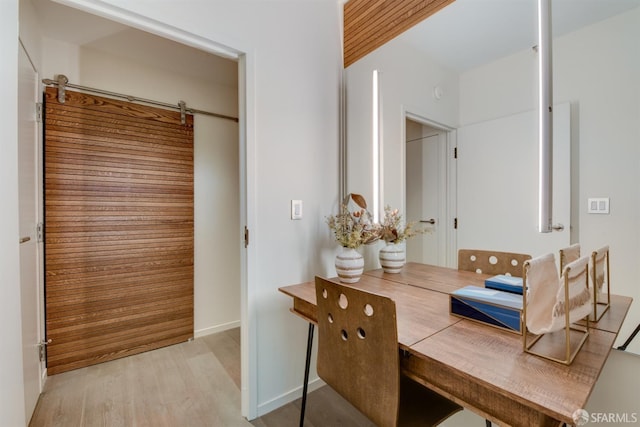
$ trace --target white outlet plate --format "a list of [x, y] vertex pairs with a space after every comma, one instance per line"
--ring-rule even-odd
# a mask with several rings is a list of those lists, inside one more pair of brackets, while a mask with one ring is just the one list
[[588, 198], [588, 213], [597, 214], [609, 214], [609, 198]]

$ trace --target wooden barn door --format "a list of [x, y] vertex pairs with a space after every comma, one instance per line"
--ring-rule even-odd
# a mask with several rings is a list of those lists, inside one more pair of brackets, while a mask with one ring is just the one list
[[45, 95], [45, 282], [46, 338], [51, 340], [47, 350], [47, 368], [50, 375], [185, 341], [193, 336], [193, 253], [194, 249], [193, 194], [193, 117], [188, 115], [185, 125], [181, 123], [180, 113], [69, 91], [63, 104], [58, 102], [56, 89], [47, 87]]

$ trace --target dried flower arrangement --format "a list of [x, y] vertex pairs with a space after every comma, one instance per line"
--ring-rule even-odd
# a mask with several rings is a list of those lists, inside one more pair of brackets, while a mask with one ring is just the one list
[[381, 237], [387, 244], [392, 243], [400, 243], [405, 240], [428, 231], [426, 228], [417, 228], [415, 222], [408, 222], [402, 227], [402, 215], [400, 214], [398, 209], [394, 209], [387, 205], [384, 210], [385, 214], [381, 226]]
[[[350, 193], [345, 198], [342, 203], [338, 214], [327, 217], [327, 223], [334, 234], [336, 240], [342, 247], [356, 249], [364, 244], [369, 244], [378, 240], [381, 235], [381, 228], [380, 224], [374, 223], [371, 215], [367, 209], [365, 198], [358, 194]], [[355, 209], [350, 209], [351, 201], [356, 205]]]

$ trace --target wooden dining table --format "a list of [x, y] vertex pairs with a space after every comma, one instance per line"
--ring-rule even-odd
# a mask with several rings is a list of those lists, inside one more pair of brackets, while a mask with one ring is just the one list
[[[381, 269], [365, 272], [358, 283], [349, 285], [392, 298], [396, 304], [399, 348], [402, 352], [401, 367], [404, 374], [483, 417], [500, 425], [523, 426], [556, 426], [576, 423], [575, 417], [585, 406], [609, 355], [632, 301], [630, 297], [611, 295], [611, 307], [598, 322], [589, 322], [589, 337], [571, 365], [566, 365], [523, 352], [522, 335], [451, 314], [449, 293], [468, 285], [483, 286], [487, 275], [418, 263], [407, 263], [399, 274], [386, 273]], [[278, 288], [281, 292], [292, 298], [292, 312], [309, 322], [302, 417], [307, 388], [313, 331], [313, 325], [318, 321], [314, 281]], [[562, 333], [556, 338], [562, 341]]]

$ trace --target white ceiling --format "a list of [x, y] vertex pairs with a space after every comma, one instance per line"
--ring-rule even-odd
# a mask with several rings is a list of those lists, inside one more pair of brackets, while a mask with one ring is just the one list
[[[460, 72], [537, 45], [537, 0], [456, 0], [451, 4], [398, 37], [413, 45], [452, 69]], [[552, 8], [552, 32], [554, 37], [567, 34], [583, 27], [635, 8], [640, 7], [640, 0], [551, 0]]]
[[[456, 0], [451, 4], [398, 37], [421, 49], [438, 61], [454, 70], [463, 71], [499, 58], [535, 46], [537, 37], [537, 0]], [[219, 84], [237, 84], [237, 66], [235, 62], [92, 15], [56, 3], [51, 0], [31, 0], [40, 18], [42, 31], [47, 37], [110, 53], [135, 59], [156, 67], [182, 73]], [[558, 36], [640, 6], [640, 0], [552, 0], [553, 35]]]

